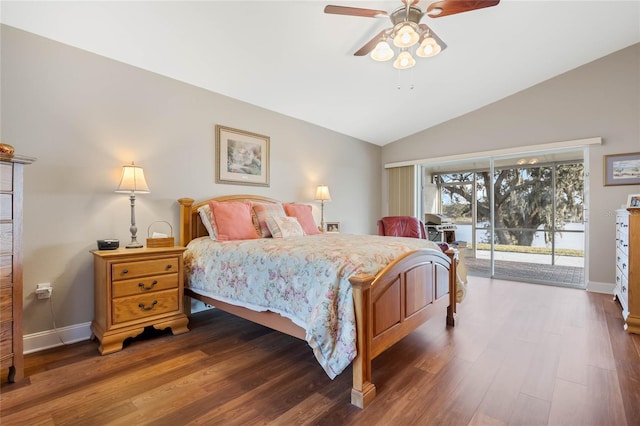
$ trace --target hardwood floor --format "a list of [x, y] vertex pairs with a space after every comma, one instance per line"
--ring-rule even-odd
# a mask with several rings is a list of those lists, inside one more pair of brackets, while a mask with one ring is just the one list
[[2, 383], [0, 399], [1, 425], [138, 424], [178, 425], [183, 424], [216, 424], [429, 425], [434, 424], [457, 425], [640, 425], [640, 336], [625, 333], [618, 303], [609, 296], [579, 290], [471, 277], [466, 300], [459, 307], [456, 328], [445, 328], [445, 318], [426, 324], [374, 360], [373, 380], [378, 389], [378, 397], [363, 411], [350, 405], [351, 369], [331, 381], [318, 365], [306, 343], [221, 312], [209, 311], [192, 315], [189, 333], [177, 336], [157, 332], [131, 342], [123, 351], [100, 357], [96, 342], [84, 342], [25, 356], [26, 380], [16, 384]]

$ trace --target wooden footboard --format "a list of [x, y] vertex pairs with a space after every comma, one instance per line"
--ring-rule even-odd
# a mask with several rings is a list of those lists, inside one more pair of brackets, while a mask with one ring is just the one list
[[448, 325], [454, 326], [455, 304], [455, 253], [452, 249], [445, 254], [430, 250], [422, 250], [409, 253], [388, 266], [376, 276], [360, 275], [351, 278], [357, 325], [357, 356], [353, 363], [353, 386], [351, 394], [351, 403], [363, 409], [377, 395], [375, 386], [371, 381], [371, 364], [373, 359], [432, 317], [446, 310], [446, 321]]
[[[389, 265], [376, 276], [368, 275], [359, 275], [351, 278], [356, 316], [357, 338], [357, 356], [353, 363], [353, 382], [351, 402], [362, 409], [375, 398], [376, 388], [372, 382], [371, 365], [374, 358], [432, 317], [446, 314], [446, 324], [453, 326], [456, 307], [455, 291], [456, 275], [456, 262], [454, 249], [444, 253], [438, 250], [424, 249], [407, 253]], [[198, 295], [186, 287], [184, 295], [201, 300], [220, 309], [302, 339], [306, 336], [304, 330], [286, 318], [271, 312], [257, 312]], [[178, 200], [180, 204], [180, 244], [185, 246], [193, 239], [207, 234], [196, 209], [209, 201], [194, 204], [194, 199], [184, 198]], [[278, 201], [265, 197], [242, 195], [219, 197], [217, 201], [250, 200], [271, 203]]]

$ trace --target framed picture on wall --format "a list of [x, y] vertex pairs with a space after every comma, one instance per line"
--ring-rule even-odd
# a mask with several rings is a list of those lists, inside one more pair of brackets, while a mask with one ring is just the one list
[[330, 233], [339, 233], [340, 231], [340, 223], [338, 222], [325, 222], [325, 232]]
[[640, 209], [640, 194], [631, 194], [628, 196], [627, 207], [628, 208]]
[[269, 186], [269, 149], [270, 137], [232, 128], [216, 125], [215, 129], [216, 137], [216, 183], [221, 183], [260, 186]]
[[640, 184], [640, 152], [632, 153], [609, 155], [604, 156], [604, 186], [625, 185], [633, 185]]

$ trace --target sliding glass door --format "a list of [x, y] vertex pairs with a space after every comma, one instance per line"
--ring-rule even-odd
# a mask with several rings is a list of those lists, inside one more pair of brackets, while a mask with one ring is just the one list
[[583, 218], [584, 204], [584, 167], [582, 159], [575, 153], [542, 153], [524, 158], [508, 157], [488, 159], [484, 168], [476, 161], [472, 168], [469, 164], [425, 165], [423, 174], [437, 186], [440, 196], [439, 213], [449, 217], [456, 224], [456, 239], [466, 242], [466, 261], [470, 273], [501, 278], [584, 287], [584, 256], [585, 230]]

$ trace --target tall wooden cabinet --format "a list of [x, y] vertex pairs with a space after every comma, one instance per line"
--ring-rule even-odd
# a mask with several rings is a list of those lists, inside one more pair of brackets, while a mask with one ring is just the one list
[[10, 382], [19, 381], [24, 377], [23, 356], [23, 334], [22, 330], [23, 310], [23, 276], [22, 259], [23, 167], [34, 162], [33, 158], [19, 156], [7, 157], [0, 155], [0, 365], [3, 371], [9, 369], [8, 378]]
[[640, 209], [621, 209], [616, 211], [616, 282], [615, 295], [619, 300], [622, 307], [622, 314], [625, 321], [625, 327], [628, 332], [640, 334]]

